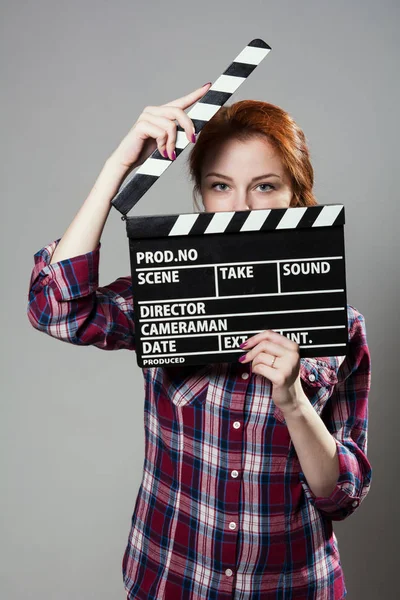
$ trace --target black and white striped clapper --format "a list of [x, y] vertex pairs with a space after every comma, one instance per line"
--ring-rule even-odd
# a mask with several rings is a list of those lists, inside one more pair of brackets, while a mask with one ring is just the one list
[[[238, 54], [234, 60], [216, 80], [205, 94], [187, 113], [193, 123], [196, 133], [200, 132], [205, 125], [229, 99], [267, 55], [272, 48], [262, 39], [254, 39]], [[165, 157], [156, 149], [143, 163], [139, 168], [128, 175], [125, 179], [111, 202], [115, 208], [125, 215], [131, 216], [130, 211], [134, 206], [167, 169], [173, 161]], [[178, 124], [175, 148], [177, 158], [189, 143], [184, 129]]]
[[191, 365], [215, 362], [235, 362], [242, 351], [239, 345], [249, 337], [263, 330], [272, 329], [298, 343], [301, 357], [346, 355], [348, 335], [344, 242], [344, 205], [328, 204], [302, 207], [131, 217], [125, 219], [129, 241], [136, 338], [137, 361], [140, 367]]

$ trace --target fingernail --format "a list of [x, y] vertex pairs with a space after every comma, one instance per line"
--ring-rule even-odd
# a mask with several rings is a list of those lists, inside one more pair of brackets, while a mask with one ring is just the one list
[[241, 362], [243, 362], [245, 360], [246, 356], [247, 355], [244, 355], [240, 356], [238, 360]]
[[202, 85], [204, 86], [201, 87], [205, 87], [205, 86], [210, 84], [213, 82], [209, 81], [211, 82], [208, 82]]
[[192, 138], [191, 138], [193, 143], [197, 142], [196, 141], [196, 137], [195, 133], [192, 133]]
[[243, 342], [241, 345], [240, 343], [240, 348], [245, 348], [243, 347], [247, 346], [247, 341]]
[[172, 159], [175, 160], [176, 158], [176, 154], [175, 149], [172, 153]]
[[168, 158], [168, 154], [166, 150], [164, 148], [163, 152], [163, 156], [166, 158]]

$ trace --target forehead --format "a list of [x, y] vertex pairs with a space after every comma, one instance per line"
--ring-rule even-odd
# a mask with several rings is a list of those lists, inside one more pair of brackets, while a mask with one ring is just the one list
[[226, 174], [234, 172], [238, 173], [239, 168], [241, 172], [248, 171], [254, 172], [267, 167], [272, 167], [280, 172], [283, 172], [283, 165], [276, 149], [266, 137], [255, 136], [246, 140], [242, 140], [234, 138], [222, 142], [216, 149], [216, 151], [206, 157], [203, 165], [202, 174], [207, 176], [207, 172], [211, 170], [217, 170]]

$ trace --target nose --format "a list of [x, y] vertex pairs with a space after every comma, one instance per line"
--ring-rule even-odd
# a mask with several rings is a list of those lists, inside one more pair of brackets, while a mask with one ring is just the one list
[[250, 210], [251, 208], [251, 203], [249, 199], [246, 195], [247, 194], [237, 194], [235, 198], [234, 199], [233, 206], [233, 210], [237, 211]]

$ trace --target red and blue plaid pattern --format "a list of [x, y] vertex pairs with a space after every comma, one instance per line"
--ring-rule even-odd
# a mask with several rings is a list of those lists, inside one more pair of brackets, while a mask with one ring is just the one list
[[[205, 366], [144, 368], [145, 396], [145, 456], [143, 476], [136, 501], [122, 567], [127, 598], [140, 600], [341, 600], [347, 593], [336, 537], [331, 522], [345, 519], [356, 511], [370, 489], [372, 470], [367, 454], [368, 396], [370, 385], [370, 358], [363, 315], [348, 304], [349, 348], [346, 357], [301, 358], [301, 377], [304, 391], [336, 441], [341, 472], [336, 487], [329, 497], [316, 497], [307, 484], [280, 409], [272, 403], [270, 380], [251, 371], [251, 364], [210, 364]], [[51, 257], [58, 243], [59, 238], [37, 252], [30, 282], [27, 315], [33, 327], [63, 341], [80, 345], [93, 345], [104, 350], [135, 349], [131, 277], [121, 277], [106, 286], [98, 286], [100, 243], [94, 251], [49, 265]]]

